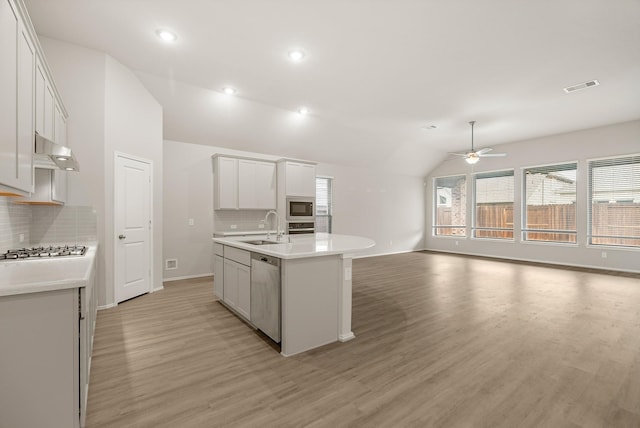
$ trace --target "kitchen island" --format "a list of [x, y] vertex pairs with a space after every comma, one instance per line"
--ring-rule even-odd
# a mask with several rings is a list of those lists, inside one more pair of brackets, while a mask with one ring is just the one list
[[[356, 337], [351, 330], [351, 309], [352, 290], [351, 286], [352, 260], [354, 253], [374, 246], [375, 242], [368, 238], [346, 235], [318, 233], [306, 235], [285, 235], [280, 242], [275, 242], [277, 237], [258, 236], [213, 238], [217, 258], [224, 258], [225, 264], [215, 263], [214, 276], [214, 288], [216, 282], [221, 283], [222, 270], [237, 265], [240, 272], [239, 277], [247, 276], [241, 272], [243, 265], [235, 262], [239, 260], [227, 262], [227, 258], [250, 253], [273, 257], [280, 260], [281, 326], [281, 354], [286, 357], [337, 341], [347, 341]], [[245, 302], [252, 297], [240, 289], [238, 293], [238, 307], [232, 309], [251, 324], [252, 316]], [[224, 287], [216, 293], [226, 303]], [[245, 263], [249, 267], [250, 261]]]

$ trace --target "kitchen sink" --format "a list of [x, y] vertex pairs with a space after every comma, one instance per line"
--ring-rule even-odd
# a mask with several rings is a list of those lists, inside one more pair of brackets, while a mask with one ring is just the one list
[[276, 241], [262, 240], [253, 240], [251, 241], [244, 241], [245, 243], [253, 245], [262, 245], [276, 244], [280, 243]]

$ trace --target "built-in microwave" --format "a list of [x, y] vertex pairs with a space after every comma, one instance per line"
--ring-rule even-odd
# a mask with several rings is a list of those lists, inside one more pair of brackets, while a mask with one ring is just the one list
[[307, 198], [297, 197], [288, 197], [286, 201], [287, 221], [315, 221], [315, 198], [311, 197]]

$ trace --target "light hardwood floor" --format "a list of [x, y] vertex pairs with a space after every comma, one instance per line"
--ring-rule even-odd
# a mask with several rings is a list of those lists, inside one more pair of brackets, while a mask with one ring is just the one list
[[87, 427], [574, 427], [640, 427], [640, 277], [620, 276], [426, 252], [353, 260], [353, 329], [357, 339], [346, 343], [335, 343], [294, 357], [284, 358], [213, 298], [211, 278], [167, 283], [163, 290], [99, 312], [92, 365]]

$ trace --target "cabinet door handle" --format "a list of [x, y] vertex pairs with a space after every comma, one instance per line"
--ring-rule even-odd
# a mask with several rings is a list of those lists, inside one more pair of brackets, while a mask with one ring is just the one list
[[126, 239], [126, 235], [122, 234], [121, 234], [117, 237], [121, 240]]

